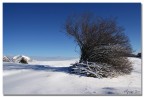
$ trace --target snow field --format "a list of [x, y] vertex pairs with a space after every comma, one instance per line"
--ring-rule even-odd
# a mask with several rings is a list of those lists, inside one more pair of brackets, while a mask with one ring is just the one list
[[80, 75], [70, 74], [68, 71], [68, 67], [69, 67], [71, 63], [75, 63], [78, 59], [73, 60], [53, 61], [35, 61], [31, 62], [28, 64], [20, 64], [4, 62], [3, 66], [4, 71], [3, 76], [3, 85], [4, 95], [141, 95], [141, 59], [137, 58], [129, 58], [133, 65], [134, 69], [132, 73], [130, 75], [120, 76], [116, 78], [105, 78], [101, 79], [89, 77], [79, 76]]

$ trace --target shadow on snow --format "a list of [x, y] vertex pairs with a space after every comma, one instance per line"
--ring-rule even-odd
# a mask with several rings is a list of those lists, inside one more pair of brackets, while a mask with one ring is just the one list
[[48, 71], [61, 72], [70, 73], [70, 67], [53, 67], [46, 65], [36, 65], [22, 64], [7, 64], [3, 65], [3, 70], [16, 70], [27, 69], [39, 71]]

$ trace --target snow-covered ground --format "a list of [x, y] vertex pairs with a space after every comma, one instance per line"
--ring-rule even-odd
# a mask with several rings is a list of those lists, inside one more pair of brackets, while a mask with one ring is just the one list
[[137, 58], [129, 58], [129, 59], [133, 64], [134, 69], [132, 73], [130, 75], [120, 76], [116, 78], [105, 78], [101, 79], [89, 77], [87, 77], [71, 74], [69, 72], [69, 67], [71, 63], [75, 63], [78, 59], [67, 60], [59, 61], [34, 61], [28, 64], [22, 64], [16, 63], [4, 62], [3, 67], [3, 89], [4, 95], [141, 95], [141, 59]]

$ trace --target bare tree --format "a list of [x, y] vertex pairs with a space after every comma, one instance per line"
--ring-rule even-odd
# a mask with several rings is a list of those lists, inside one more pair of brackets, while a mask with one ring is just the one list
[[[80, 48], [81, 55], [80, 62], [86, 61], [95, 62], [105, 63], [109, 64], [114, 65], [114, 66], [118, 64], [118, 60], [120, 60], [121, 64], [125, 65], [130, 64], [126, 58], [122, 58], [122, 57], [126, 57], [127, 55], [132, 53], [132, 49], [128, 38], [124, 33], [124, 28], [118, 25], [115, 18], [107, 18], [97, 17], [92, 14], [86, 13], [88, 14], [83, 14], [76, 16], [77, 15], [73, 15], [67, 18], [65, 25], [65, 30], [67, 34], [73, 37], [79, 46]], [[131, 65], [127, 65], [131, 67]], [[133, 69], [129, 69], [131, 70]]]

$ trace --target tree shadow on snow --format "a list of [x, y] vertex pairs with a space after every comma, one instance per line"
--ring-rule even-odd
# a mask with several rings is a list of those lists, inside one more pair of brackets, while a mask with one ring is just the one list
[[3, 70], [20, 70], [25, 69], [30, 70], [43, 71], [48, 71], [61, 72], [70, 73], [70, 67], [53, 67], [46, 65], [36, 65], [22, 64], [6, 64], [4, 65], [3, 66]]

